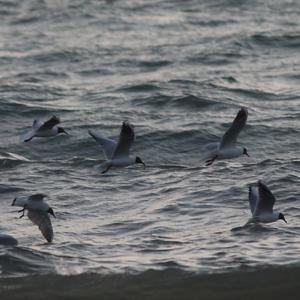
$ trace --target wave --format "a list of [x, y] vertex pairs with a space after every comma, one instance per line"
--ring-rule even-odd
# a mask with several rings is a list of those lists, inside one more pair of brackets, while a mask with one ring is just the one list
[[18, 164], [26, 163], [30, 162], [30, 160], [23, 156], [18, 154], [6, 152], [0, 152], [0, 169], [9, 168], [10, 168], [20, 165]]
[[50, 255], [32, 250], [32, 249], [28, 250], [24, 248], [0, 245], [0, 255], [1, 277], [6, 277], [15, 276], [13, 277], [23, 276], [31, 274], [43, 274], [48, 273], [56, 271], [51, 262], [51, 255]]
[[299, 48], [300, 46], [300, 36], [299, 34], [291, 33], [275, 34], [265, 33], [257, 33], [259, 34], [255, 34], [250, 37], [251, 42], [257, 45], [264, 46], [280, 48]]
[[299, 287], [298, 279], [300, 275], [300, 267], [274, 267], [248, 268], [217, 274], [198, 274], [181, 270], [175, 266], [170, 261], [171, 266], [163, 270], [149, 270], [142, 273], [134, 274], [123, 273], [119, 274], [83, 274], [71, 276], [53, 275], [39, 275], [16, 278], [4, 278], [0, 279], [0, 294], [2, 300], [11, 299], [20, 299], [20, 294], [23, 299], [40, 299], [42, 294], [44, 300], [57, 298], [92, 299], [100, 298], [107, 299], [140, 299], [151, 300], [170, 299], [174, 300], [189, 299], [199, 299], [201, 294], [201, 299], [250, 299], [255, 293], [255, 299], [262, 300], [281, 299], [285, 298], [289, 295], [297, 295]]
[[160, 107], [164, 107], [188, 109], [199, 109], [220, 104], [217, 101], [202, 97], [198, 97], [194, 95], [190, 95], [178, 96], [180, 97], [166, 95], [162, 94], [141, 98], [137, 98], [133, 100], [133, 104], [139, 106], [149, 106], [158, 108]]
[[119, 89], [120, 91], [133, 92], [147, 92], [160, 90], [160, 88], [156, 85], [152, 83], [144, 83], [140, 84], [127, 86], [125, 86]]

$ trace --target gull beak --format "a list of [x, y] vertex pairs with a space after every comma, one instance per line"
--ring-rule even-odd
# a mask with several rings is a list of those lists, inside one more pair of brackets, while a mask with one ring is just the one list
[[142, 161], [140, 157], [136, 157], [135, 163], [139, 164], [143, 164], [144, 167], [146, 167], [145, 163]]
[[70, 136], [70, 135], [67, 131], [63, 129], [63, 133]]
[[51, 214], [55, 219], [56, 217], [52, 208], [49, 208], [48, 213]]
[[246, 148], [243, 148], [243, 154], [249, 157], [251, 156], [249, 155], [248, 152]]
[[283, 220], [286, 224], [287, 222], [283, 214], [281, 213], [279, 213], [279, 219]]
[[64, 128], [60, 127], [58, 127], [58, 133], [62, 133], [70, 136], [70, 135]]

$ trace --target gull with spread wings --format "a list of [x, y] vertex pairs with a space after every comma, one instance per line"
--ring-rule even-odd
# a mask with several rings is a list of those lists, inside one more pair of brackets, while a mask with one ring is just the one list
[[23, 218], [26, 209], [28, 211], [27, 214], [28, 218], [36, 225], [38, 226], [42, 234], [46, 240], [50, 243], [53, 239], [53, 230], [51, 222], [49, 215], [50, 214], [55, 217], [54, 211], [43, 199], [47, 196], [43, 194], [35, 194], [28, 197], [21, 196], [14, 199], [11, 206], [17, 206], [24, 207], [17, 212], [21, 213], [22, 211], [22, 215], [18, 218]]
[[241, 108], [237, 114], [230, 128], [226, 132], [222, 138], [221, 142], [216, 142], [207, 144], [203, 147], [204, 157], [206, 161], [206, 166], [210, 165], [217, 159], [219, 160], [236, 158], [244, 154], [245, 155], [249, 156], [246, 148], [236, 145], [237, 140], [238, 136], [241, 131], [245, 126], [247, 119], [248, 113], [246, 108]]
[[274, 222], [280, 219], [287, 223], [283, 214], [279, 212], [273, 212], [273, 208], [275, 201], [275, 197], [266, 185], [262, 181], [258, 181], [258, 190], [253, 186], [249, 186], [249, 201], [252, 217], [247, 223], [256, 223], [260, 222], [263, 223], [267, 223]]
[[23, 135], [21, 138], [23, 142], [27, 142], [34, 138], [35, 137], [52, 137], [57, 135], [61, 133], [68, 134], [65, 130], [64, 128], [57, 126], [60, 122], [59, 118], [53, 115], [50, 119], [45, 122], [44, 123], [39, 120], [34, 120], [31, 131]]
[[134, 129], [132, 125], [128, 122], [123, 122], [118, 142], [104, 137], [89, 130], [89, 134], [101, 145], [106, 161], [103, 165], [104, 171], [103, 169], [102, 174], [107, 172], [111, 167], [122, 167], [140, 163], [146, 166], [139, 156], [130, 155], [130, 149], [135, 139]]

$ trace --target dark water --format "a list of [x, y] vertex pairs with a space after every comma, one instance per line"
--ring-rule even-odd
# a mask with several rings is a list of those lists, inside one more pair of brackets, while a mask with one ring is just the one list
[[[267, 265], [299, 265], [300, 241], [299, 173], [300, 93], [300, 3], [296, 1], [157, 1], [18, 1], [0, 1], [0, 112], [1, 120], [0, 169], [1, 173], [0, 192], [0, 232], [12, 234], [20, 244], [14, 248], [0, 247], [0, 277], [12, 277], [48, 274], [72, 275], [91, 272], [103, 275], [128, 272], [137, 274], [152, 269], [161, 270], [170, 268], [200, 273], [230, 272], [241, 267], [259, 267]], [[102, 176], [99, 167], [104, 158], [101, 151], [87, 132], [91, 129], [113, 138], [117, 138], [122, 120], [134, 123], [137, 137], [133, 152], [142, 157], [147, 166], [113, 170]], [[248, 107], [249, 115], [247, 124], [238, 141], [247, 148], [251, 157], [216, 163], [207, 169], [201, 160], [201, 146], [220, 138], [241, 106]], [[49, 196], [48, 201], [58, 216], [53, 222], [55, 236], [53, 244], [45, 244], [40, 232], [26, 219], [19, 220], [10, 205], [14, 196], [42, 192]], [[245, 224], [250, 216], [247, 198], [247, 187], [259, 179], [265, 180], [277, 198], [276, 209], [284, 213], [288, 222], [237, 229]], [[72, 135], [48, 139], [34, 139], [23, 145], [18, 137], [29, 129], [35, 118], [45, 119], [54, 114], [60, 117], [63, 125]]]

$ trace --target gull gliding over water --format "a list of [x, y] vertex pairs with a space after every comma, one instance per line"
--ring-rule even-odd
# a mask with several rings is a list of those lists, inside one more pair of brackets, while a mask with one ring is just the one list
[[57, 126], [60, 122], [59, 118], [53, 115], [50, 119], [45, 122], [44, 123], [38, 120], [34, 120], [31, 131], [27, 133], [22, 136], [22, 140], [23, 142], [27, 142], [34, 138], [35, 137], [52, 137], [57, 135], [60, 133], [68, 134], [64, 129], [64, 128]]
[[102, 137], [102, 136], [91, 131], [89, 133], [101, 146], [105, 155], [106, 161], [103, 165], [104, 169], [102, 172], [102, 174], [107, 172], [111, 167], [123, 167], [139, 163], [145, 165], [139, 156], [130, 155], [130, 149], [135, 139], [134, 129], [132, 125], [128, 122], [123, 122], [118, 142], [116, 142], [113, 140]]
[[203, 148], [204, 154], [206, 161], [206, 166], [210, 165], [217, 159], [219, 160], [236, 158], [244, 154], [248, 156], [247, 149], [243, 147], [236, 145], [237, 139], [239, 134], [246, 124], [248, 113], [246, 108], [241, 108], [237, 114], [230, 128], [227, 130], [222, 138], [221, 142], [216, 142], [207, 144]]
[[41, 194], [35, 194], [28, 197], [18, 197], [13, 200], [12, 206], [19, 206], [24, 208], [18, 211], [23, 213], [19, 218], [23, 217], [26, 209], [28, 211], [27, 216], [36, 226], [37, 224], [39, 228], [44, 237], [48, 242], [52, 242], [53, 238], [53, 230], [50, 218], [48, 214], [51, 214], [54, 218], [55, 216], [52, 208], [43, 200], [47, 195]]
[[249, 186], [249, 201], [250, 207], [252, 214], [252, 218], [246, 223], [267, 223], [274, 222], [280, 219], [287, 223], [283, 214], [279, 212], [273, 212], [273, 208], [275, 201], [275, 197], [266, 185], [262, 181], [258, 181], [258, 190], [253, 186]]

